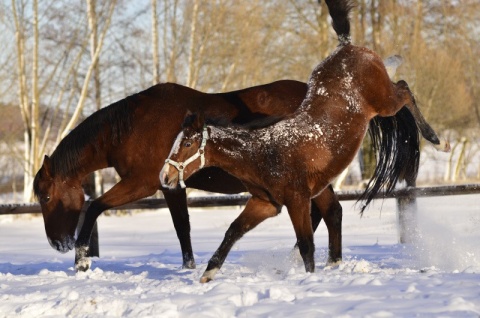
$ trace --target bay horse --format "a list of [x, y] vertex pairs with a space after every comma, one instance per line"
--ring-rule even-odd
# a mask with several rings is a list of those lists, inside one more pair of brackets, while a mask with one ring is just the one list
[[[53, 248], [61, 252], [76, 249], [75, 270], [86, 270], [91, 266], [88, 257], [90, 238], [94, 224], [101, 212], [153, 195], [158, 189], [162, 191], [170, 211], [176, 232], [180, 243], [184, 268], [196, 268], [190, 238], [190, 228], [185, 189], [177, 189], [173, 191], [161, 187], [158, 176], [173, 143], [180, 129], [187, 110], [204, 112], [210, 118], [225, 118], [233, 123], [243, 125], [269, 116], [280, 117], [292, 113], [299, 107], [307, 92], [307, 84], [291, 80], [281, 80], [272, 83], [224, 93], [208, 94], [174, 83], [158, 84], [94, 112], [69, 133], [59, 144], [50, 156], [45, 156], [42, 166], [34, 178], [34, 192], [40, 203], [48, 241]], [[321, 195], [318, 205], [312, 204], [312, 221], [315, 230], [323, 217], [328, 227], [336, 229], [329, 230], [330, 242], [330, 259], [341, 260], [341, 206], [330, 186]], [[209, 167], [194, 175], [186, 182], [186, 186], [212, 192], [232, 194], [246, 191], [244, 184], [238, 179], [216, 167]], [[101, 196], [86, 205], [82, 182], [89, 173], [112, 166], [122, 179]], [[382, 144], [389, 144], [391, 139], [397, 138], [397, 131], [391, 128], [398, 121], [407, 121], [411, 116], [408, 111], [391, 117], [372, 120], [372, 132], [376, 137], [378, 153], [384, 153]], [[440, 144], [437, 136], [418, 111], [412, 113], [423, 136], [434, 144]], [[405, 137], [412, 141], [399, 146], [418, 150], [418, 135], [413, 134]], [[77, 239], [75, 239], [75, 229], [81, 225]], [[82, 212], [84, 216], [83, 224], [78, 223]], [[393, 155], [388, 161], [393, 162], [397, 160]]]
[[[306, 84], [298, 81], [281, 80], [272, 83], [226, 93], [208, 94], [174, 83], [158, 84], [94, 112], [70, 132], [59, 144], [50, 156], [45, 156], [42, 166], [34, 177], [34, 192], [40, 203], [48, 241], [53, 248], [64, 253], [76, 247], [76, 270], [86, 270], [91, 265], [87, 257], [90, 237], [97, 217], [104, 211], [154, 194], [158, 189], [162, 191], [170, 211], [181, 247], [184, 268], [196, 268], [190, 238], [190, 227], [185, 190], [171, 191], [161, 187], [158, 176], [181, 125], [187, 109], [204, 111], [211, 116], [228, 116], [234, 123], [241, 124], [267, 116], [281, 116], [293, 112], [300, 104], [306, 93]], [[207, 191], [231, 194], [246, 191], [244, 185], [237, 179], [217, 168], [213, 168], [197, 175], [188, 182], [188, 186]], [[94, 171], [112, 166], [122, 179], [101, 196], [84, 206], [84, 193], [81, 183], [87, 175]], [[74, 235], [83, 208], [84, 220], [76, 241]], [[332, 208], [338, 209], [338, 201], [331, 190]]]
[[[173, 189], [203, 168], [218, 167], [242, 181], [252, 196], [239, 216], [229, 227], [222, 242], [209, 261], [206, 269], [200, 280], [203, 283], [212, 280], [224, 262], [234, 243], [250, 230], [266, 219], [278, 215], [282, 206], [286, 206], [295, 231], [299, 250], [307, 273], [315, 270], [313, 228], [310, 213], [311, 201], [321, 207], [323, 190], [350, 164], [360, 147], [369, 125], [376, 116], [386, 117], [398, 114], [418, 114], [415, 99], [406, 82], [402, 80], [394, 84], [390, 79], [383, 62], [376, 53], [366, 48], [352, 45], [350, 39], [350, 24], [348, 16], [351, 9], [350, 1], [335, 1], [326, 1], [339, 42], [338, 48], [315, 68], [308, 82], [308, 91], [298, 110], [274, 123], [268, 122], [265, 127], [251, 129], [234, 125], [229, 121], [205, 120], [203, 113], [188, 115], [160, 175], [163, 186]], [[364, 197], [369, 203], [383, 185], [390, 191], [400, 177], [409, 179], [416, 175], [418, 166], [418, 129], [412, 116], [403, 121], [397, 121], [391, 128], [399, 133], [380, 147], [387, 159], [377, 162], [383, 166], [376, 170], [373, 179], [374, 186], [367, 188]], [[412, 141], [412, 136], [417, 136], [417, 144], [412, 148], [401, 145]], [[325, 219], [329, 233], [341, 230], [338, 226], [330, 227]], [[336, 260], [329, 257], [329, 262]]]

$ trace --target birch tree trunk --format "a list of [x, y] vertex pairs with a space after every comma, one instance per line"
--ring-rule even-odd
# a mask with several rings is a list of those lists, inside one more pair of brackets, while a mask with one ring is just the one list
[[[163, 47], [165, 51], [164, 55], [165, 57], [166, 79], [169, 82], [177, 82], [176, 73], [176, 64], [178, 52], [178, 40], [180, 31], [177, 26], [177, 20], [176, 22], [178, 11], [178, 0], [175, 0], [170, 3], [169, 0], [163, 0], [164, 8], [164, 18], [163, 43]], [[168, 34], [171, 34], [171, 37], [168, 37]], [[171, 43], [171, 46], [168, 45]]]
[[[98, 45], [98, 26], [96, 10], [96, 0], [86, 0], [87, 4], [87, 9], [88, 21], [90, 32], [90, 48], [91, 62], [93, 66], [94, 91], [95, 95], [95, 108], [97, 111], [101, 109], [102, 105], [101, 93], [100, 72], [100, 68], [99, 57], [95, 60], [95, 53], [97, 49]], [[88, 178], [94, 181], [93, 188], [94, 186], [93, 196], [98, 197], [102, 195], [104, 191], [104, 187], [103, 176], [101, 171], [94, 171], [94, 178]]]
[[[39, 127], [39, 107], [40, 101], [38, 84], [39, 80], [38, 69], [38, 60], [39, 54], [38, 50], [39, 44], [38, 9], [38, 0], [33, 0], [33, 28], [34, 38], [33, 45], [32, 68], [32, 90], [31, 113], [31, 137], [29, 171], [29, 175], [33, 177], [35, 173], [40, 167], [40, 159], [38, 154], [40, 130]], [[26, 188], [27, 195], [31, 200], [32, 186], [32, 182], [28, 182], [30, 186]]]
[[160, 78], [159, 69], [160, 69], [159, 62], [159, 52], [158, 45], [159, 47], [158, 38], [158, 29], [157, 6], [157, 0], [151, 0], [152, 18], [152, 49], [153, 75], [152, 84], [154, 85], [160, 82]]
[[466, 137], [462, 137], [460, 141], [460, 152], [457, 161], [455, 165], [454, 173], [452, 179], [453, 182], [458, 181], [461, 177], [466, 178], [465, 167], [465, 154], [467, 146], [468, 140]]
[[38, 141], [34, 141], [38, 136], [38, 41], [38, 8], [36, 0], [33, 1], [32, 12], [34, 35], [33, 53], [32, 60], [33, 65], [32, 72], [32, 100], [30, 105], [29, 99], [27, 83], [26, 64], [25, 59], [26, 55], [25, 48], [25, 32], [23, 20], [24, 18], [24, 7], [20, 6], [20, 15], [18, 12], [16, 2], [12, 0], [12, 10], [15, 27], [15, 31], [17, 55], [17, 73], [19, 88], [18, 92], [19, 100], [19, 105], [24, 127], [24, 147], [23, 151], [24, 161], [24, 177], [23, 198], [24, 202], [28, 202], [33, 199], [32, 190], [33, 175], [36, 170], [35, 162], [36, 160], [34, 155], [38, 149]]
[[192, 17], [190, 28], [190, 46], [188, 60], [188, 72], [186, 85], [193, 88], [195, 69], [194, 57], [195, 53], [196, 39], [196, 28], [198, 12], [199, 2], [198, 0], [194, 0], [193, 8]]

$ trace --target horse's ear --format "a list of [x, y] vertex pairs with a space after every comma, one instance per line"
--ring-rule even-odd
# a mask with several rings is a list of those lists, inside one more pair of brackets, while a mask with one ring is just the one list
[[202, 112], [197, 112], [193, 113], [189, 111], [187, 111], [182, 125], [182, 129], [188, 128], [192, 128], [194, 130], [199, 130], [203, 128], [204, 122], [204, 113]]
[[195, 113], [190, 110], [188, 108], [184, 117], [185, 118], [186, 118], [191, 116]]
[[185, 115], [184, 120], [182, 124], [182, 129], [183, 129], [194, 126], [195, 123], [197, 119], [197, 114], [192, 112], [188, 110], [187, 111]]
[[198, 113], [197, 114], [194, 126], [196, 130], [200, 130], [204, 128], [203, 127], [205, 123], [205, 116], [203, 111], [202, 111]]
[[49, 157], [50, 156], [45, 155], [44, 158], [43, 165], [45, 176], [50, 177], [51, 177], [52, 173], [51, 172], [51, 161]]

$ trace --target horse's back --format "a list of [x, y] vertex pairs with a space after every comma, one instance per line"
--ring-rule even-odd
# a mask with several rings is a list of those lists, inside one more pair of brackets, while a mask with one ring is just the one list
[[305, 96], [308, 88], [307, 84], [299, 81], [291, 80], [280, 80], [274, 82], [244, 89], [225, 93], [212, 94], [223, 99], [228, 103], [234, 106], [238, 111], [239, 115], [245, 117], [242, 123], [247, 122], [252, 119], [256, 119], [253, 114], [261, 114], [265, 116], [284, 116], [292, 113], [298, 108]]

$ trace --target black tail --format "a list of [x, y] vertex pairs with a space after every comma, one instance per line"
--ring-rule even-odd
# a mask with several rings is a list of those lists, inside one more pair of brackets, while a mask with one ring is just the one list
[[333, 28], [337, 34], [340, 45], [345, 45], [351, 43], [350, 30], [350, 26], [349, 13], [353, 7], [351, 1], [347, 0], [324, 0], [329, 10], [329, 13], [332, 19], [332, 24]]
[[359, 201], [364, 201], [361, 211], [362, 214], [368, 205], [377, 195], [383, 187], [386, 193], [391, 193], [399, 180], [405, 180], [408, 185], [414, 185], [418, 171], [420, 154], [419, 147], [420, 142], [419, 135], [419, 130], [413, 116], [409, 110], [404, 107], [394, 117], [375, 117], [370, 121], [369, 134], [371, 138], [374, 150], [376, 153], [377, 165], [375, 171]]

